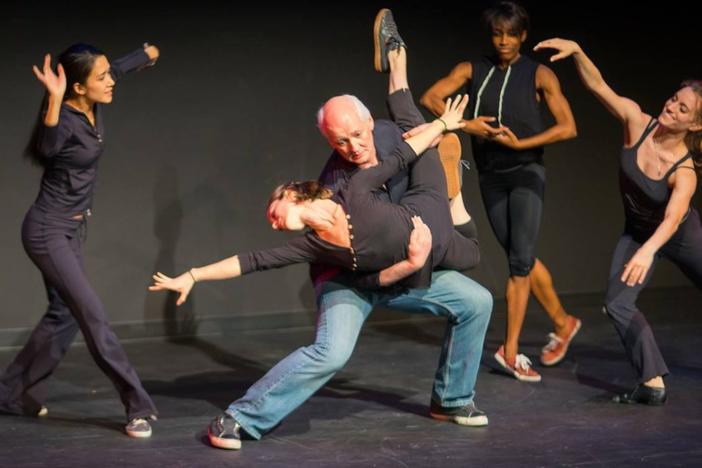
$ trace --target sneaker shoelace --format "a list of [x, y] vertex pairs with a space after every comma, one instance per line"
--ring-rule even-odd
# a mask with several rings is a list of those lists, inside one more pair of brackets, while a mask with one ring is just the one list
[[516, 369], [520, 369], [526, 372], [528, 372], [530, 367], [531, 367], [531, 363], [530, 359], [523, 354], [518, 354], [515, 359], [515, 367]]
[[558, 337], [555, 333], [552, 332], [548, 334], [549, 341], [542, 349], [543, 352], [550, 352], [556, 349], [563, 341], [562, 339]]

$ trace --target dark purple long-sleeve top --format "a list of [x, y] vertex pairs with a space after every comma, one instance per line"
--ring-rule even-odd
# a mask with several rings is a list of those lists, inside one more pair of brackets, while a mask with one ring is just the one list
[[[95, 126], [90, 123], [85, 114], [65, 104], [61, 105], [58, 125], [54, 126], [42, 126], [38, 142], [38, 151], [44, 159], [44, 171], [41, 181], [39, 193], [33, 205], [46, 212], [61, 216], [72, 216], [82, 213], [91, 208], [93, 192], [96, 180], [98, 163], [103, 151], [104, 129], [101, 104], [96, 103], [94, 108]], [[123, 57], [111, 62], [110, 72], [116, 83], [127, 73], [143, 68], [152, 61], [142, 48]]]

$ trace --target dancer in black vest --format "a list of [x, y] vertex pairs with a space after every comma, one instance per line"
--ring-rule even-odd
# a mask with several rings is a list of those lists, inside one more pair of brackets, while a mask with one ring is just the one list
[[554, 49], [558, 51], [550, 60], [555, 61], [571, 56], [585, 85], [624, 126], [625, 140], [620, 159], [620, 189], [625, 211], [625, 229], [616, 247], [610, 270], [605, 306], [607, 314], [611, 318], [637, 374], [639, 383], [632, 392], [617, 396], [614, 400], [623, 403], [663, 404], [667, 398], [663, 379], [669, 372], [646, 319], [636, 306], [638, 295], [651, 278], [655, 264], [660, 257], [666, 257], [676, 264], [696, 286], [702, 288], [702, 229], [698, 213], [689, 205], [697, 185], [696, 167], [702, 162], [702, 80], [686, 81], [665, 104], [657, 118], [642, 111], [638, 104], [615, 93], [604, 80], [598, 69], [575, 42], [559, 39], [551, 39], [539, 43], [534, 49]]
[[[519, 49], [526, 39], [529, 20], [525, 9], [512, 2], [502, 2], [484, 12], [483, 19], [492, 39], [494, 54], [479, 60], [459, 63], [449, 75], [436, 82], [422, 97], [421, 103], [436, 115], [443, 111], [443, 100], [465, 86], [470, 97], [466, 126], [462, 128], [471, 135], [473, 155], [480, 174], [480, 187], [487, 214], [494, 232], [508, 257], [510, 273], [506, 288], [507, 324], [504, 343], [494, 355], [505, 371], [522, 381], [537, 382], [542, 378], [531, 366], [531, 361], [518, 351], [519, 337], [526, 312], [529, 295], [531, 291], [553, 321], [554, 329], [541, 355], [541, 364], [551, 366], [559, 363], [565, 356], [571, 341], [580, 328], [581, 321], [566, 313], [555, 291], [549, 271], [536, 256], [536, 245], [541, 219], [545, 180], [545, 170], [542, 157], [545, 145], [576, 137], [576, 126], [568, 103], [561, 91], [558, 79], [550, 69], [521, 54]], [[546, 104], [555, 121], [553, 126], [546, 128], [541, 119], [541, 102]]]
[[91, 208], [98, 163], [103, 151], [104, 128], [101, 105], [111, 103], [115, 82], [128, 73], [155, 63], [159, 53], [156, 47], [148, 45], [110, 63], [102, 52], [89, 45], [77, 44], [70, 47], [59, 56], [56, 71], [52, 70], [50, 56], [46, 55], [42, 70], [35, 66], [33, 72], [46, 89], [46, 97], [26, 154], [44, 168], [38, 196], [26, 215], [22, 227], [22, 239], [25, 250], [42, 274], [49, 302], [48, 310], [34, 330], [27, 343], [0, 377], [0, 409], [11, 413], [44, 415], [47, 411], [45, 405], [47, 380], [55, 369], [80, 329], [93, 359], [114, 384], [126, 409], [128, 423], [125, 430], [130, 437], [149, 437], [152, 429], [147, 419], [155, 419], [157, 411], [109, 324], [102, 304], [88, 281], [82, 259], [82, 237]]

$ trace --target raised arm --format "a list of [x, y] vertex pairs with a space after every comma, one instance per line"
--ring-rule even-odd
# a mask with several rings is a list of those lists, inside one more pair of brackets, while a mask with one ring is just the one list
[[61, 149], [65, 142], [70, 136], [70, 131], [68, 128], [59, 126], [60, 112], [67, 85], [65, 72], [62, 65], [58, 64], [56, 74], [51, 67], [51, 57], [48, 53], [45, 57], [41, 71], [35, 64], [32, 69], [35, 76], [42, 84], [46, 91], [45, 109], [40, 126], [37, 130], [36, 148], [43, 157], [50, 157], [54, 155]]
[[115, 60], [111, 61], [110, 68], [110, 73], [115, 81], [119, 81], [122, 77], [131, 72], [138, 71], [142, 69], [155, 64], [160, 55], [160, 51], [156, 46], [145, 43], [143, 47]]
[[677, 230], [683, 218], [688, 211], [691, 199], [694, 194], [697, 184], [697, 177], [693, 164], [689, 161], [677, 169], [672, 177], [672, 195], [667, 205], [663, 220], [654, 233], [637, 251], [627, 263], [620, 280], [626, 282], [628, 286], [632, 286], [643, 283], [650, 268], [655, 254], [673, 235]]
[[520, 139], [507, 127], [502, 135], [495, 136], [495, 140], [513, 149], [522, 150], [546, 145], [560, 141], [573, 138], [577, 135], [576, 124], [569, 104], [562, 92], [558, 78], [551, 69], [540, 64], [537, 69], [535, 79], [537, 91], [541, 93], [555, 121], [554, 125], [539, 134]]
[[445, 111], [441, 117], [428, 124], [417, 128], [421, 130], [401, 142], [392, 154], [375, 166], [358, 171], [350, 179], [350, 186], [355, 190], [365, 190], [382, 186], [385, 182], [409, 164], [426, 150], [439, 141], [438, 137], [445, 131], [461, 128], [464, 124], [462, 117], [468, 102], [468, 95], [462, 96], [458, 95], [454, 100], [448, 99]]
[[640, 126], [646, 124], [645, 116], [636, 102], [616, 94], [604, 80], [602, 74], [577, 43], [569, 40], [555, 38], [539, 42], [533, 50], [553, 49], [558, 52], [550, 58], [551, 62], [572, 56], [581, 79], [585, 85], [625, 127], [628, 135], [640, 134]]
[[[452, 95], [472, 79], [472, 64], [469, 62], [461, 62], [453, 68], [449, 75], [439, 80], [426, 91], [420, 100], [421, 104], [436, 116], [441, 116], [445, 109], [445, 99]], [[464, 120], [464, 124], [461, 128], [464, 132], [484, 137], [495, 136], [502, 133], [503, 129], [494, 127], [488, 124], [497, 120], [492, 116], [479, 116], [475, 118]]]
[[463, 119], [463, 115], [468, 102], [468, 95], [457, 95], [455, 99], [448, 98], [440, 117], [433, 121], [420, 132], [404, 140], [414, 151], [418, 155], [422, 153], [431, 146], [444, 131], [454, 130], [465, 127], [466, 123]]
[[43, 66], [41, 71], [35, 64], [32, 68], [34, 74], [46, 89], [47, 95], [47, 107], [43, 122], [45, 126], [50, 127], [58, 125], [61, 106], [66, 89], [66, 76], [62, 65], [58, 64], [56, 74], [51, 67], [51, 58], [50, 54], [45, 54]]

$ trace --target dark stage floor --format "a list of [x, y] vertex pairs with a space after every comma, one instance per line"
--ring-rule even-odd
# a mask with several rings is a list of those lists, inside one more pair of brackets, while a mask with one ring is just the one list
[[[427, 416], [429, 394], [443, 330], [442, 321], [421, 319], [367, 324], [351, 362], [330, 383], [261, 441], [245, 441], [241, 452], [217, 450], [208, 446], [205, 430], [210, 419], [288, 352], [311, 341], [312, 327], [205, 337], [179, 342], [155, 340], [124, 343], [127, 351], [162, 413], [150, 440], [133, 440], [122, 434], [123, 414], [117, 396], [106, 378], [99, 372], [82, 345], [73, 347], [53, 379], [48, 419], [0, 416], [0, 467], [39, 466], [70, 467], [93, 466], [259, 466], [270, 467], [389, 466], [699, 466], [702, 462], [702, 355], [697, 352], [702, 331], [702, 293], [685, 289], [647, 292], [642, 301], [673, 375], [668, 378], [669, 402], [662, 408], [617, 405], [610, 402], [612, 392], [630, 388], [634, 380], [614, 330], [599, 309], [596, 298], [565, 299], [567, 306], [585, 322], [568, 358], [559, 367], [543, 370], [543, 383], [524, 384], [493, 370], [492, 354], [498, 346], [504, 325], [504, 309], [498, 306], [491, 322], [478, 383], [476, 403], [489, 414], [490, 426], [476, 429], [435, 421]], [[521, 349], [535, 360], [547, 334], [545, 314], [534, 308], [528, 315]], [[5, 366], [17, 350], [0, 350], [0, 366]]]

